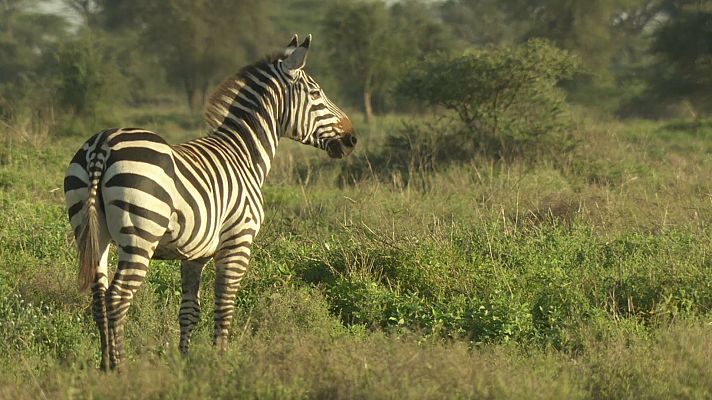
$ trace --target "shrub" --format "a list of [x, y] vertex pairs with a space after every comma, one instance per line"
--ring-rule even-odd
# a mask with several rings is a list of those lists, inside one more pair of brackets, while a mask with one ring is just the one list
[[469, 136], [472, 149], [500, 158], [507, 158], [533, 151], [537, 153], [544, 150], [556, 153], [571, 147], [572, 143], [566, 134], [571, 124], [566, 117], [567, 106], [563, 90], [556, 87], [559, 82], [572, 76], [579, 68], [578, 59], [570, 53], [559, 49], [542, 40], [535, 39], [520, 46], [493, 46], [454, 57], [444, 56], [435, 56], [418, 65], [398, 84], [397, 91], [403, 96], [421, 101], [430, 106], [438, 106], [455, 112], [459, 120], [465, 128], [463, 134]]
[[55, 55], [58, 81], [57, 92], [59, 103], [63, 110], [67, 111], [70, 117], [65, 130], [85, 129], [81, 126], [73, 126], [79, 123], [71, 118], [88, 119], [99, 122], [109, 114], [111, 107], [123, 98], [125, 94], [124, 81], [109, 52], [94, 39], [87, 36], [63, 44]]

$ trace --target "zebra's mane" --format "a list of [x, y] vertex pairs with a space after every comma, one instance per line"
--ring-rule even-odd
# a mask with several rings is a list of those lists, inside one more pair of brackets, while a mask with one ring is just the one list
[[252, 64], [242, 68], [239, 72], [228, 77], [222, 81], [211, 95], [206, 103], [203, 115], [210, 131], [214, 131], [220, 127], [228, 112], [228, 111], [240, 89], [244, 86], [244, 81], [248, 73], [254, 73], [255, 71], [275, 62], [280, 59], [285, 59], [284, 53], [277, 53], [267, 56]]

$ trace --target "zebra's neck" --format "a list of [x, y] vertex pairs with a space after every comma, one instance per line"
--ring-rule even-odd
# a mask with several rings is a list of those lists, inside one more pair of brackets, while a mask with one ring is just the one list
[[212, 128], [209, 135], [223, 141], [243, 160], [249, 163], [248, 168], [261, 187], [269, 171], [281, 136], [284, 130], [285, 99], [287, 98], [287, 89], [275, 73], [274, 69], [268, 64], [248, 69], [225, 81], [211, 97], [206, 108], [206, 119]]

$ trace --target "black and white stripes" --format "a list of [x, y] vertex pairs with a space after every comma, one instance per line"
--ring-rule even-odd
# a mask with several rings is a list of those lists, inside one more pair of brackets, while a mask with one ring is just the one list
[[[212, 257], [216, 263], [214, 344], [224, 350], [233, 313], [235, 295], [240, 281], [247, 271], [251, 244], [259, 230], [264, 217], [261, 187], [269, 171], [280, 137], [284, 136], [325, 150], [330, 157], [338, 158], [350, 154], [356, 143], [351, 123], [342, 111], [327, 99], [318, 84], [303, 71], [311, 36], [298, 46], [297, 35], [282, 53], [247, 67], [221, 84], [208, 102], [205, 115], [210, 128], [209, 135], [177, 145], [169, 145], [155, 133], [135, 128], [111, 129], [98, 133], [85, 142], [73, 158], [66, 173], [64, 189], [70, 221], [78, 244], [80, 267], [80, 285], [84, 288], [92, 287], [92, 312], [100, 332], [103, 369], [117, 367], [122, 361], [123, 325], [131, 300], [144, 280], [151, 258], [181, 259], [182, 299], [179, 316], [181, 351], [187, 351], [191, 332], [200, 314], [199, 289], [202, 269]], [[108, 248], [112, 241], [118, 248], [118, 265], [110, 285], [108, 277]]]

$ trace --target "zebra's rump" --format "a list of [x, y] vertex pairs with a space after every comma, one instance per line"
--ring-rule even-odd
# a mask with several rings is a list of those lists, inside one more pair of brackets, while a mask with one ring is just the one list
[[178, 229], [170, 225], [174, 213], [175, 185], [174, 162], [171, 148], [158, 134], [134, 128], [105, 130], [88, 139], [74, 156], [65, 174], [64, 189], [71, 223], [76, 233], [84, 222], [80, 212], [88, 201], [97, 207], [105, 220], [101, 224], [118, 244], [122, 244], [119, 238], [128, 239], [123, 242], [158, 242], [168, 229]]
[[102, 223], [113, 241], [120, 246], [137, 246], [152, 250], [152, 259], [197, 259], [212, 255], [218, 246], [219, 223], [226, 207], [239, 202], [219, 202], [232, 196], [223, 193], [238, 194], [233, 189], [239, 185], [235, 181], [223, 182], [225, 176], [231, 176], [228, 163], [211, 163], [205, 152], [199, 154], [191, 153], [191, 148], [177, 148], [168, 144], [158, 134], [136, 128], [106, 130], [87, 140], [71, 161], [65, 176], [65, 195], [71, 223], [76, 235], [85, 221], [80, 212], [88, 201], [95, 201], [103, 219]]

